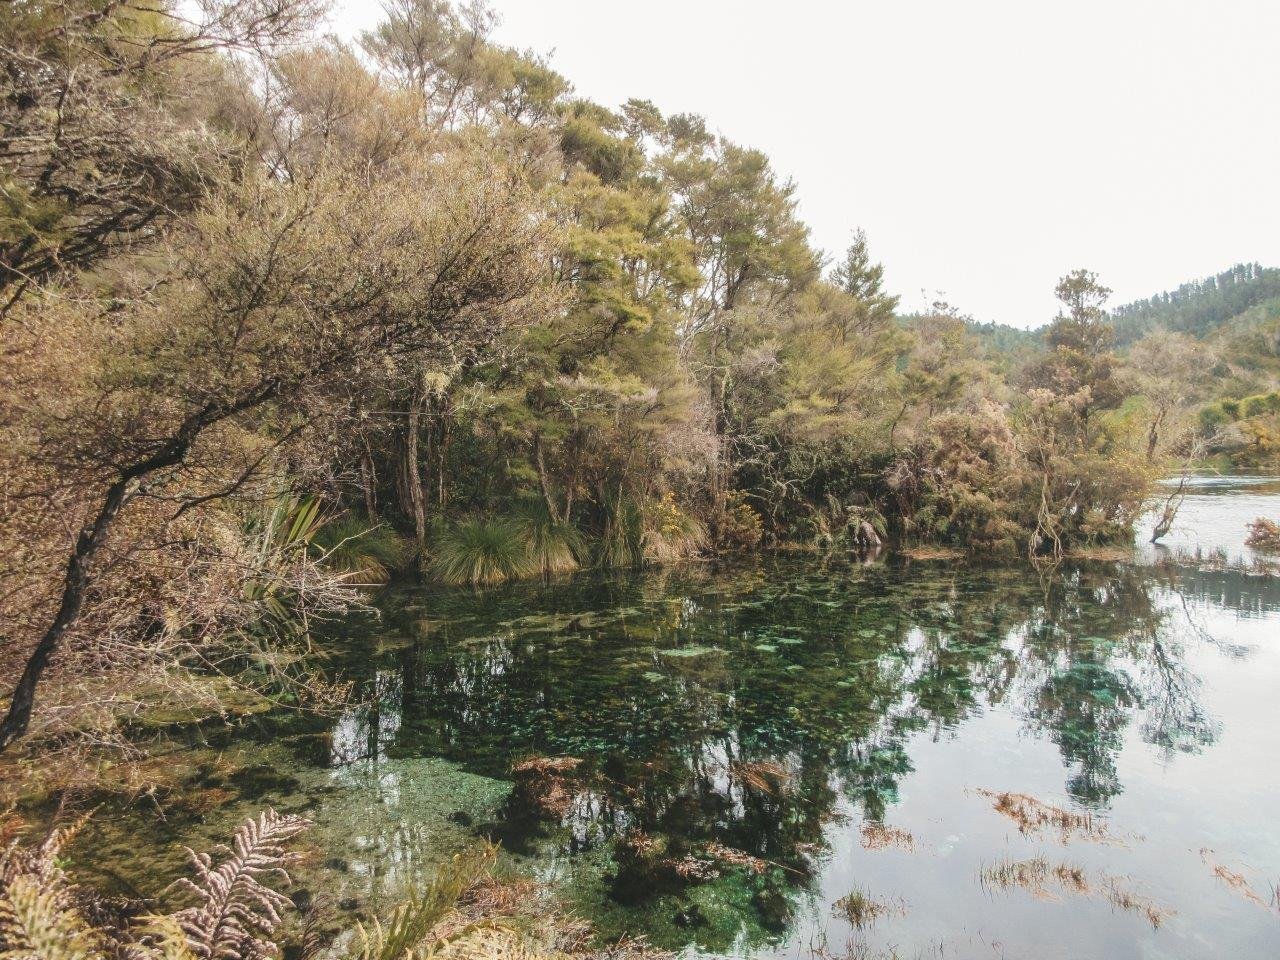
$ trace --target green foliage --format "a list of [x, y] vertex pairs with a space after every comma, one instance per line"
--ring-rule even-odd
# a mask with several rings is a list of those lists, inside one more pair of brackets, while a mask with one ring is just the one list
[[859, 311], [865, 316], [864, 324], [882, 324], [892, 320], [900, 297], [887, 294], [883, 288], [884, 266], [871, 261], [867, 238], [864, 230], [859, 229], [844, 257], [831, 272], [831, 280], [833, 284], [857, 302]]
[[708, 543], [706, 524], [679, 506], [669, 491], [655, 502], [648, 504], [644, 510], [643, 556], [645, 560], [660, 563], [667, 563], [690, 558], [701, 552]]
[[[983, 548], [1031, 544], [1037, 549], [1123, 534], [1154, 470], [1206, 440], [1185, 425], [1192, 405], [1230, 396], [1203, 421], [1256, 458], [1280, 444], [1272, 394], [1280, 377], [1276, 272], [1248, 266], [1116, 315], [1130, 327], [1172, 309], [1167, 327], [1216, 335], [1211, 346], [1147, 337], [1125, 365], [1104, 309], [1108, 293], [1087, 270], [1066, 275], [1057, 289], [1064, 308], [1036, 346], [938, 305], [927, 315], [902, 319], [862, 231], [829, 273], [800, 215], [796, 189], [761, 151], [717, 135], [707, 119], [632, 99], [616, 110], [578, 96], [542, 55], [496, 45], [491, 10], [448, 0], [394, 0], [356, 49], [308, 33], [315, 0], [223, 4], [11, 3], [0, 7], [9, 60], [0, 118], [10, 149], [0, 172], [0, 274], [6, 341], [0, 356], [0, 470], [15, 492], [0, 527], [0, 571], [23, 580], [0, 601], [5, 659], [101, 672], [100, 631], [136, 662], [161, 655], [150, 638], [158, 623], [201, 639], [217, 632], [255, 639], [289, 632], [291, 611], [335, 613], [357, 599], [351, 585], [384, 582], [409, 559], [393, 529], [413, 529], [416, 554], [446, 582], [478, 585], [571, 571], [589, 556], [609, 567], [675, 561], [715, 549], [802, 538], [863, 549], [898, 533]], [[329, 521], [314, 496], [260, 500], [280, 476], [323, 494]], [[85, 517], [87, 534], [68, 549], [63, 516]], [[539, 501], [540, 517], [510, 519], [512, 505]], [[1179, 373], [1204, 368], [1226, 390]], [[993, 345], [1017, 341], [1017, 352], [993, 357]], [[29, 720], [33, 697], [11, 698]], [[60, 592], [74, 617], [56, 617]], [[80, 643], [80, 661], [58, 647]]]
[[[1226, 448], [1237, 461], [1264, 463], [1280, 455], [1280, 390], [1236, 399], [1222, 399], [1206, 405], [1200, 410], [1199, 421], [1202, 431], [1218, 441], [1219, 449]], [[1225, 442], [1221, 439], [1224, 435], [1229, 438]]]
[[1029, 380], [1037, 386], [1047, 387], [1059, 395], [1076, 397], [1080, 417], [1086, 422], [1092, 411], [1114, 409], [1124, 397], [1123, 387], [1115, 380], [1114, 329], [1107, 320], [1104, 304], [1112, 291], [1098, 284], [1096, 274], [1083, 270], [1076, 270], [1064, 277], [1056, 288], [1056, 295], [1066, 308], [1045, 330], [1045, 341], [1050, 352], [1032, 367]]
[[324, 524], [319, 497], [284, 492], [248, 513], [242, 524], [250, 553], [247, 564], [248, 572], [243, 589], [246, 601], [258, 609], [261, 618], [270, 623], [287, 626], [292, 622], [290, 607], [291, 591], [287, 573], [297, 561], [308, 556], [313, 539]]
[[1011, 548], [1025, 535], [1025, 517], [1018, 516], [1025, 501], [1024, 479], [1015, 468], [1020, 458], [1012, 422], [1001, 407], [988, 401], [961, 408], [946, 410], [931, 420], [929, 433], [890, 467], [885, 476], [906, 518], [905, 531], [914, 539], [955, 544], [962, 547]]
[[462, 894], [491, 869], [496, 858], [496, 848], [485, 845], [457, 855], [445, 865], [408, 900], [395, 909], [385, 922], [376, 919], [368, 926], [358, 924], [356, 941], [345, 955], [350, 960], [404, 960], [408, 958], [425, 958], [475, 929], [475, 925], [465, 926], [444, 937], [432, 937], [433, 932], [444, 917], [455, 909]]
[[849, 552], [860, 553], [880, 547], [888, 534], [886, 519], [878, 509], [868, 504], [842, 504], [834, 496], [828, 495], [828, 503], [812, 511], [807, 526], [811, 545], [822, 552]]
[[1015, 327], [993, 322], [982, 323], [970, 320], [966, 323], [971, 333], [987, 347], [994, 359], [998, 359], [1003, 355], [1034, 352], [1041, 346], [1041, 335], [1036, 331]]
[[749, 549], [759, 546], [763, 538], [763, 522], [759, 512], [749, 503], [746, 493], [736, 489], [727, 495], [723, 513], [716, 518], [716, 543], [728, 548]]
[[568, 164], [579, 164], [605, 183], [615, 183], [635, 176], [643, 166], [643, 155], [638, 147], [627, 138], [618, 136], [622, 125], [621, 119], [598, 105], [585, 101], [576, 101], [567, 108], [561, 127], [560, 145]]

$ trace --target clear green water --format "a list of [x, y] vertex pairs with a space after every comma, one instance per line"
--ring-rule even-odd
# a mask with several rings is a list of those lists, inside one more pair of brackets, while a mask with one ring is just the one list
[[[393, 590], [379, 599], [381, 617], [355, 620], [326, 641], [334, 674], [349, 680], [366, 705], [328, 720], [282, 711], [174, 749], [171, 762], [187, 783], [163, 808], [146, 801], [104, 812], [81, 852], [86, 869], [123, 888], [154, 893], [182, 869], [179, 843], [202, 847], [261, 805], [305, 811], [317, 822], [301, 883], [351, 911], [376, 908], [448, 853], [482, 835], [501, 840], [510, 862], [550, 880], [607, 935], [644, 932], [662, 946], [742, 955], [804, 957], [821, 940], [838, 953], [851, 941], [906, 957], [1264, 958], [1280, 951], [1280, 905], [1269, 903], [1280, 877], [1280, 831], [1273, 816], [1280, 791], [1280, 579], [1149, 562], [1157, 554], [1140, 549], [1137, 563], [1068, 564], [1054, 571], [951, 562], [826, 565], [787, 556], [483, 591]], [[1264, 512], [1280, 517], [1280, 485], [1212, 484], [1189, 501], [1177, 536], [1239, 545], [1245, 521]], [[1023, 792], [1098, 819], [1111, 841], [1019, 831], [980, 790]], [[566, 781], [562, 815], [540, 818], [511, 786], [513, 764], [534, 754], [582, 760]], [[1001, 887], [991, 868], [1039, 857], [1081, 869], [1090, 889]], [[674, 867], [685, 857], [705, 859], [716, 844], [768, 861], [762, 873], [716, 861], [716, 876], [691, 882]], [[887, 906], [876, 921], [859, 929], [833, 905], [855, 889]], [[864, 845], [867, 820], [909, 831], [914, 847]], [[1111, 888], [1160, 909], [1160, 925], [1105, 896]], [[660, 852], [638, 857], [615, 842], [641, 830]], [[1248, 881], [1255, 898], [1213, 873], [1219, 866]]]

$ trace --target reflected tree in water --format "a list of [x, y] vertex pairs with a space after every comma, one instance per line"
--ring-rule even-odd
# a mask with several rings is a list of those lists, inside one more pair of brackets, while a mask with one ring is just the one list
[[[781, 562], [731, 577], [674, 572], [576, 581], [549, 591], [515, 586], [476, 598], [445, 592], [403, 605], [389, 601], [378, 634], [399, 637], [398, 646], [379, 658], [354, 658], [348, 665], [368, 701], [334, 730], [335, 761], [348, 762], [353, 748], [371, 757], [442, 756], [488, 776], [508, 778], [514, 763], [533, 756], [576, 758], [568, 804], [550, 823], [512, 801], [493, 830], [516, 849], [615, 850], [615, 896], [645, 899], [734, 878], [734, 895], [761, 936], [781, 928], [825, 847], [826, 823], [851, 813], [882, 821], [896, 801], [917, 737], [946, 738], [994, 704], [1006, 704], [1061, 750], [1068, 793], [1083, 805], [1102, 808], [1123, 789], [1115, 762], [1130, 727], [1163, 751], [1195, 750], [1213, 741], [1215, 727], [1198, 700], [1198, 680], [1186, 665], [1186, 641], [1171, 626], [1166, 584], [1149, 571], [1120, 566], [1061, 568], [1038, 581], [1021, 569], [930, 569], [918, 579], [881, 566], [821, 572]], [[717, 861], [708, 851], [728, 849], [769, 866], [759, 871]], [[704, 947], [727, 947], [708, 935]]]

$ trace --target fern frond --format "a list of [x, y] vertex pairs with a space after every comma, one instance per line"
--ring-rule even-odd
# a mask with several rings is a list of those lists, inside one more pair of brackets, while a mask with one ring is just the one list
[[160, 915], [144, 917], [143, 932], [144, 944], [134, 947], [132, 953], [140, 960], [199, 960], [188, 945], [186, 934], [177, 920], [172, 917]]
[[23, 876], [35, 878], [40, 887], [46, 889], [61, 888], [65, 882], [65, 877], [57, 864], [57, 859], [88, 822], [94, 811], [91, 811], [66, 826], [52, 828], [41, 843], [33, 848], [21, 846], [16, 834], [10, 841], [5, 851], [0, 856], [0, 891], [4, 890], [16, 879]]
[[485, 845], [455, 856], [417, 896], [397, 908], [384, 924], [375, 919], [370, 927], [357, 926], [358, 945], [348, 954], [349, 960], [413, 960], [430, 955], [439, 946], [454, 938], [431, 938], [436, 926], [457, 904], [459, 899], [492, 865], [496, 857], [496, 848]]
[[187, 938], [189, 950], [199, 960], [269, 960], [277, 954], [276, 946], [267, 939], [281, 922], [280, 912], [291, 903], [287, 897], [265, 884], [269, 880], [291, 883], [287, 868], [299, 857], [285, 849], [284, 844], [311, 824], [306, 819], [269, 810], [246, 822], [236, 832], [226, 860], [215, 867], [211, 856], [187, 850], [196, 878], [179, 881], [179, 886], [198, 897], [199, 904], [172, 915]]
[[80, 916], [66, 901], [63, 891], [56, 886], [47, 886], [35, 875], [27, 874], [12, 878], [0, 899], [0, 960], [104, 960], [97, 937]]

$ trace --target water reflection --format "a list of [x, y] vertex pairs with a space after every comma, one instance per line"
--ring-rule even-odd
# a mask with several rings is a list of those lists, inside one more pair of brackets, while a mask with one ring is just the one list
[[[817, 878], [840, 819], [884, 820], [915, 767], [916, 744], [956, 739], [967, 724], [993, 712], [1018, 717], [1023, 736], [1053, 743], [1061, 756], [1061, 792], [1085, 808], [1105, 812], [1126, 788], [1117, 763], [1132, 732], [1165, 761], [1212, 746], [1222, 727], [1202, 698], [1202, 683], [1186, 653], [1206, 635], [1196, 610], [1231, 604], [1248, 616], [1273, 611], [1280, 589], [1233, 572], [1203, 573], [1115, 564], [1035, 570], [887, 565], [818, 571], [799, 561], [775, 560], [743, 570], [693, 570], [579, 581], [552, 589], [514, 588], [484, 595], [406, 593], [387, 599], [382, 620], [346, 642], [363, 651], [377, 638], [393, 647], [372, 662], [360, 656], [348, 664], [369, 704], [343, 719], [332, 732], [332, 762], [444, 756], [471, 772], [501, 778], [529, 757], [566, 757], [582, 761], [524, 782], [487, 830], [514, 850], [545, 858], [605, 856], [603, 888], [609, 902], [633, 911], [664, 897], [676, 927], [663, 938], [670, 947], [692, 942], [717, 951], [770, 941], [786, 931], [798, 906], [817, 894]], [[1247, 648], [1226, 646], [1225, 657], [1247, 657]], [[540, 804], [538, 790], [555, 792], [558, 802]]]

